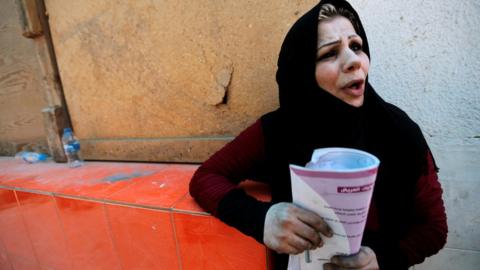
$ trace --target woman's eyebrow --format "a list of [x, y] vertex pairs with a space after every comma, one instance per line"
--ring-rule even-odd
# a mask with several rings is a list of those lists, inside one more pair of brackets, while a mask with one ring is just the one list
[[[328, 43], [320, 44], [320, 46], [316, 49], [319, 50], [324, 47], [339, 43], [340, 43], [340, 40], [333, 40], [335, 41], [326, 42]], [[348, 39], [351, 39], [355, 37], [360, 37], [356, 34], [354, 34], [349, 36], [348, 35]]]

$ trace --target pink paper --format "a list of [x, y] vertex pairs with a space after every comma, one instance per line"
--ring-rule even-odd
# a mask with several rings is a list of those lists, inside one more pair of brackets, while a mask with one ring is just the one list
[[344, 148], [324, 148], [315, 150], [308, 168], [294, 165], [290, 165], [293, 203], [301, 207], [315, 212], [323, 218], [333, 230], [334, 234], [333, 238], [322, 237], [325, 243], [323, 247], [297, 255], [290, 255], [289, 270], [298, 270], [323, 269], [322, 265], [330, 260], [332, 256], [340, 254], [347, 255], [357, 253], [360, 248], [364, 229], [379, 164], [379, 160], [374, 156], [366, 152], [354, 149]]

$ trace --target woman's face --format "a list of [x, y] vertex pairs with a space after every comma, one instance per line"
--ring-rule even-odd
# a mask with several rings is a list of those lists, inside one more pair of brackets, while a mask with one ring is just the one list
[[365, 82], [369, 68], [369, 58], [362, 49], [362, 38], [356, 34], [353, 26], [349, 20], [341, 16], [337, 16], [320, 22], [318, 28], [318, 35], [317, 60], [315, 74], [317, 84], [331, 94], [345, 102], [353, 106], [358, 107], [362, 106], [364, 99]]

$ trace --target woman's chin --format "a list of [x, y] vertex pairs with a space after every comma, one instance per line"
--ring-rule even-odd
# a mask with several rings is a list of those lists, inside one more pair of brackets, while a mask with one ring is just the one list
[[354, 107], [361, 107], [363, 105], [364, 101], [364, 96], [363, 94], [360, 96], [353, 96], [355, 97], [350, 96], [347, 98], [342, 100], [345, 102], [350, 105]]

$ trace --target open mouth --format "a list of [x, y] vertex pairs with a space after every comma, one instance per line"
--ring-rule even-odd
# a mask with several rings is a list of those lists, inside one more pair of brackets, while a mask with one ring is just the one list
[[359, 90], [362, 86], [364, 81], [362, 80], [354, 80], [350, 82], [343, 88], [346, 89]]

